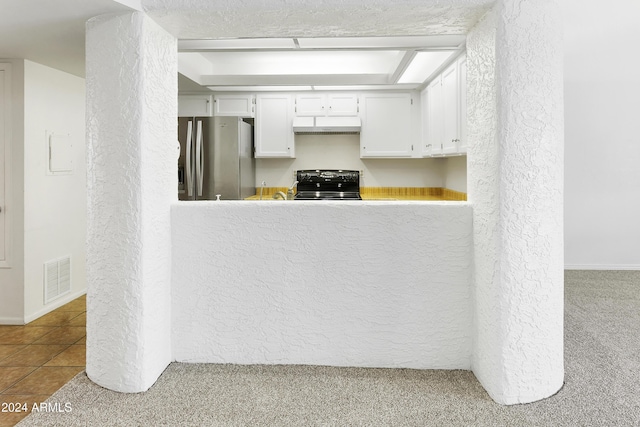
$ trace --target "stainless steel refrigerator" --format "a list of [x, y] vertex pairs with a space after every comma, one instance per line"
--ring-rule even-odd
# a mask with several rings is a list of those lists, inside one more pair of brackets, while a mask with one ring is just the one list
[[253, 126], [238, 117], [197, 117], [193, 118], [182, 117], [178, 119], [178, 137], [180, 144], [180, 154], [178, 162], [178, 191], [180, 200], [215, 200], [218, 194], [222, 200], [236, 200], [255, 195], [255, 161], [253, 155]]

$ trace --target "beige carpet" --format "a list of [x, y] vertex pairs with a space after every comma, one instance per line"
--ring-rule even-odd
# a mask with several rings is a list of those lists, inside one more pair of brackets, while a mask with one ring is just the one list
[[72, 405], [69, 413], [33, 413], [21, 422], [19, 426], [368, 426], [640, 426], [640, 272], [614, 272], [568, 271], [566, 275], [565, 386], [554, 397], [528, 405], [500, 406], [492, 401], [469, 371], [433, 371], [287, 366], [255, 366], [188, 364], [172, 363], [149, 392], [138, 394], [119, 394], [99, 387], [80, 374], [50, 398], [49, 402]]

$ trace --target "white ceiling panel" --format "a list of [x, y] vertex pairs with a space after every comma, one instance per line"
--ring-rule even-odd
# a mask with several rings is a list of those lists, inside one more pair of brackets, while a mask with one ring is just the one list
[[[465, 36], [429, 37], [341, 37], [314, 39], [277, 39], [242, 39], [238, 49], [233, 49], [227, 43], [231, 40], [221, 40], [219, 45], [213, 40], [195, 40], [179, 42], [179, 72], [203, 86], [218, 91], [229, 86], [236, 88], [262, 86], [300, 86], [327, 87], [354, 86], [383, 89], [393, 85], [397, 88], [415, 88], [421, 85], [463, 48]], [[273, 49], [277, 44], [288, 47], [284, 49]]]
[[248, 75], [343, 74], [388, 74], [396, 68], [404, 53], [397, 51], [275, 51], [257, 52], [206, 52], [201, 54], [210, 64], [211, 75]]
[[412, 61], [398, 80], [398, 83], [422, 83], [442, 66], [450, 57], [456, 53], [455, 51], [433, 51], [429, 52], [417, 52]]
[[381, 49], [414, 48], [435, 48], [450, 47], [454, 48], [465, 42], [465, 35], [433, 35], [428, 36], [366, 37], [343, 37], [339, 38], [333, 37], [303, 38], [297, 38], [300, 48], [319, 49]]
[[202, 52], [214, 50], [247, 50], [270, 49], [292, 49], [297, 48], [293, 38], [232, 38], [230, 39], [218, 39], [196, 40], [180, 40], [178, 43], [178, 51], [185, 52], [193, 51]]

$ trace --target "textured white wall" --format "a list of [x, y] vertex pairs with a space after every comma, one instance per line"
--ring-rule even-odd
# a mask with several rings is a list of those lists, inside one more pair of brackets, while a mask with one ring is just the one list
[[[560, 12], [556, 0], [503, 0], [496, 3], [495, 11], [473, 31], [468, 40], [469, 78], [469, 136], [469, 198], [474, 207], [475, 281], [475, 335], [473, 371], [490, 394], [497, 402], [508, 404], [529, 402], [550, 396], [563, 385], [563, 235], [562, 212], [563, 128]], [[489, 41], [495, 37], [495, 51]]]
[[[24, 233], [25, 257], [24, 277], [25, 321], [28, 322], [83, 294], [86, 288], [85, 265], [86, 213], [85, 106], [85, 79], [29, 61], [25, 61], [25, 82], [24, 103], [26, 124], [24, 135], [25, 198]], [[43, 300], [44, 262], [70, 255], [71, 261], [71, 293], [45, 306]], [[73, 146], [73, 173], [55, 176], [47, 174], [48, 148], [46, 132], [52, 132], [59, 135], [68, 134]]]
[[176, 40], [142, 13], [108, 15], [90, 20], [87, 27], [88, 224], [87, 265], [87, 373], [92, 380], [115, 391], [138, 392], [149, 388], [171, 360], [170, 335], [170, 282], [171, 276], [170, 203], [176, 200], [177, 176], [176, 148], [177, 84]]
[[173, 263], [172, 337], [174, 358], [178, 361], [253, 364], [310, 364], [344, 366], [399, 367], [430, 369], [470, 369], [472, 301], [470, 295], [472, 232], [472, 209], [465, 203], [291, 202], [224, 202], [183, 202], [172, 205]]
[[604, 3], [598, 0], [563, 0], [565, 63], [565, 134], [566, 142], [565, 207], [566, 268], [589, 269], [640, 269], [640, 162], [640, 56], [636, 55], [640, 32], [640, 1], [614, 0]]

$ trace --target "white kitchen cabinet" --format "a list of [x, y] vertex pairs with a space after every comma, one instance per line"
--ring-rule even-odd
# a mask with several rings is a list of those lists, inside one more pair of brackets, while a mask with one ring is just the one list
[[360, 138], [361, 152], [361, 158], [376, 157], [412, 157], [413, 151], [411, 109], [412, 111], [412, 99], [410, 93], [370, 93], [361, 96], [361, 114], [362, 125]]
[[178, 97], [178, 117], [209, 117], [213, 115], [212, 102], [212, 96], [204, 94], [202, 95], [182, 95]]
[[450, 66], [440, 75], [435, 78], [425, 91], [426, 97], [423, 118], [424, 122], [423, 133], [423, 156], [427, 157], [444, 155], [443, 156], [466, 153], [466, 57], [463, 56]]
[[350, 93], [331, 93], [327, 94], [321, 93], [305, 93], [296, 95], [296, 116], [301, 117], [305, 117], [312, 116], [316, 117], [321, 116], [357, 116], [359, 112], [358, 103], [358, 95]]
[[326, 115], [325, 109], [326, 103], [326, 95], [315, 93], [305, 93], [303, 94], [297, 94], [295, 98], [295, 112], [297, 117], [322, 116]]
[[428, 157], [442, 155], [442, 131], [443, 133], [442, 118], [443, 114], [442, 107], [442, 86], [440, 76], [426, 88], [426, 99], [424, 103], [425, 113], [423, 117], [423, 136], [424, 140], [423, 149], [423, 155]]
[[327, 98], [329, 107], [327, 113], [328, 116], [357, 116], [359, 112], [358, 96], [356, 94], [344, 93], [327, 94]]
[[255, 133], [255, 158], [295, 158], [293, 125], [294, 107], [293, 95], [289, 94], [278, 94], [267, 93], [256, 95], [256, 114], [254, 131]]
[[459, 120], [458, 107], [459, 109], [458, 90], [458, 79], [457, 66], [454, 64], [443, 72], [441, 80], [442, 94], [442, 131], [441, 136], [442, 154], [454, 154], [457, 150], [457, 143], [459, 139], [458, 124]]
[[459, 136], [458, 153], [467, 153], [467, 65], [466, 54], [458, 60], [459, 91]]
[[220, 94], [218, 95], [214, 95], [214, 110], [213, 112], [214, 116], [227, 116], [250, 117], [255, 117], [255, 98], [253, 94]]

